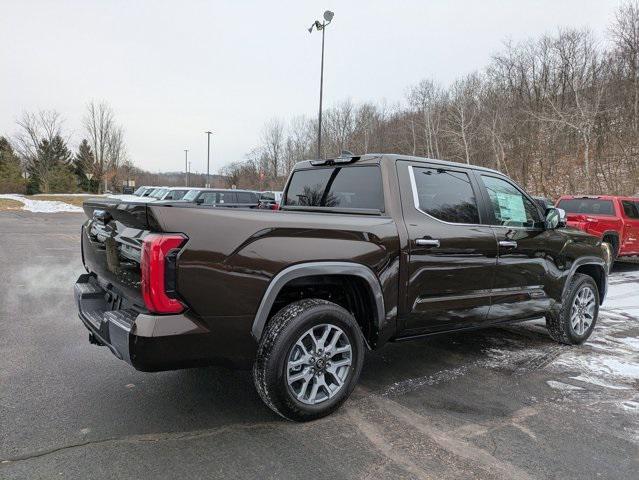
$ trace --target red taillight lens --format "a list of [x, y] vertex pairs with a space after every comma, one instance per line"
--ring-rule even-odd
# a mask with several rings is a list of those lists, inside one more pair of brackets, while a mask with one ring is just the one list
[[271, 207], [272, 210], [279, 210], [280, 206], [278, 203], [274, 203]]
[[[178, 300], [167, 295], [166, 286], [167, 257], [173, 250], [178, 249], [186, 242], [187, 237], [181, 234], [150, 234], [144, 237], [141, 258], [141, 273], [142, 295], [146, 306], [152, 313], [180, 313], [185, 309], [184, 305]], [[173, 278], [169, 280], [174, 282]]]

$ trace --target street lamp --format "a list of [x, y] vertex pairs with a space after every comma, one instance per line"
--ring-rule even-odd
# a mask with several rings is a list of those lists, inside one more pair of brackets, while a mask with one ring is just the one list
[[211, 131], [206, 131], [207, 137], [207, 165], [206, 184], [206, 188], [210, 188], [210, 179], [209, 175], [210, 159], [210, 137], [212, 133]]
[[322, 123], [322, 109], [323, 87], [323, 78], [324, 56], [324, 48], [325, 30], [326, 26], [330, 24], [333, 18], [334, 14], [332, 11], [326, 10], [323, 15], [324, 20], [322, 23], [318, 20], [315, 21], [308, 30], [311, 34], [314, 28], [322, 33], [321, 68], [320, 81], [319, 120], [318, 123], [318, 135], [317, 154], [317, 158], [321, 159], [321, 145]]
[[188, 187], [188, 149], [186, 149], [184, 150], [185, 154], [185, 186]]

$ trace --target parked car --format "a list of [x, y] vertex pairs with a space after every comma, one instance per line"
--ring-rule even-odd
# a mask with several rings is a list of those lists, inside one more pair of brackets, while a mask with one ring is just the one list
[[545, 212], [548, 208], [552, 208], [556, 205], [549, 198], [538, 196], [532, 196], [533, 200], [537, 203], [540, 208], [542, 212]]
[[278, 210], [280, 206], [283, 192], [277, 191], [266, 191], [264, 192], [260, 192], [259, 201], [259, 208], [263, 209]]
[[83, 205], [87, 218], [82, 228], [82, 257], [87, 273], [80, 276], [75, 287], [80, 316], [93, 343], [107, 346], [116, 356], [145, 372], [217, 363], [253, 367], [254, 384], [265, 404], [285, 418], [302, 422], [324, 416], [338, 408], [352, 392], [361, 373], [365, 349], [378, 349], [390, 341], [403, 341], [443, 332], [469, 330], [545, 316], [550, 337], [564, 344], [581, 344], [591, 335], [608, 286], [602, 241], [579, 230], [560, 228], [560, 211], [553, 207], [543, 218], [531, 197], [507, 177], [496, 171], [469, 165], [398, 155], [367, 155], [298, 162], [284, 190], [281, 210], [267, 216], [257, 210], [217, 208], [213, 205], [196, 207], [186, 202], [135, 204], [109, 199], [88, 199]]
[[193, 203], [199, 205], [233, 208], [257, 208], [259, 204], [259, 195], [255, 192], [246, 190], [226, 189], [209, 189], [203, 188], [190, 190], [182, 199], [184, 202]]
[[150, 197], [163, 187], [149, 187], [143, 192], [141, 196], [144, 197]]
[[633, 197], [601, 195], [597, 196], [562, 196], [556, 205], [566, 212], [568, 225], [596, 236], [610, 246], [613, 261], [619, 257], [639, 255], [639, 198]]
[[141, 186], [133, 192], [133, 195], [139, 196], [143, 196], [146, 191], [152, 189], [156, 188], [155, 187], [147, 186]]
[[191, 190], [187, 187], [169, 187], [162, 192], [158, 198], [158, 200], [162, 201], [167, 200], [180, 200]]

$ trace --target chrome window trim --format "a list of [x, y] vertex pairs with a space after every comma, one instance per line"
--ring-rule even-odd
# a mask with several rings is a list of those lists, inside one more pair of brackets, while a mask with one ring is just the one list
[[[424, 215], [437, 221], [444, 224], [456, 226], [468, 226], [472, 227], [485, 226], [492, 226], [485, 224], [476, 224], [460, 223], [450, 222], [439, 219], [428, 213], [420, 208], [419, 204], [419, 200], [414, 172], [413, 170], [416, 166], [412, 165], [408, 165], [409, 169], [409, 174], [411, 185], [413, 200], [414, 205], [415, 209]], [[417, 166], [417, 168], [433, 168], [426, 165], [422, 166]], [[476, 205], [477, 203], [477, 197], [473, 188], [473, 193], [475, 196]], [[462, 172], [465, 173], [471, 179], [467, 172]], [[479, 216], [479, 205], [477, 205], [478, 211]], [[471, 186], [472, 189], [472, 183]]]
[[[479, 224], [458, 223], [445, 221], [431, 215], [419, 207], [419, 199], [417, 191], [416, 182], [413, 170], [415, 168], [432, 168], [425, 164], [422, 166], [408, 165], [414, 208], [422, 214], [434, 220], [443, 224], [455, 226], [478, 227], [493, 227], [532, 231], [542, 231], [542, 228], [513, 226], [495, 225], [477, 223]], [[470, 180], [470, 174], [467, 172], [462, 172], [468, 175]], [[477, 202], [477, 196], [475, 196], [476, 204]], [[444, 170], [448, 170], [450, 169], [442, 168]], [[478, 209], [479, 214], [479, 205], [477, 205]], [[475, 194], [474, 188], [473, 193]]]

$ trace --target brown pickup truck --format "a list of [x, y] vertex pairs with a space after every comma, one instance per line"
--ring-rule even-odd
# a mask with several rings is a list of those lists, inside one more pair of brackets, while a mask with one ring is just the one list
[[286, 183], [280, 211], [229, 209], [172, 202], [134, 203], [114, 199], [90, 200], [83, 205], [88, 218], [82, 229], [82, 258], [87, 271], [74, 285], [79, 313], [93, 343], [107, 346], [115, 355], [141, 371], [154, 371], [212, 364], [252, 366], [256, 388], [267, 405], [285, 418], [301, 421], [322, 417], [338, 408], [355, 388], [367, 349], [380, 349], [386, 342], [545, 317], [550, 336], [563, 344], [581, 344], [592, 333], [607, 286], [606, 252], [599, 239], [582, 232], [563, 228], [561, 211], [551, 207], [544, 212], [519, 186], [497, 171], [454, 163], [397, 155], [368, 155], [299, 162]]

